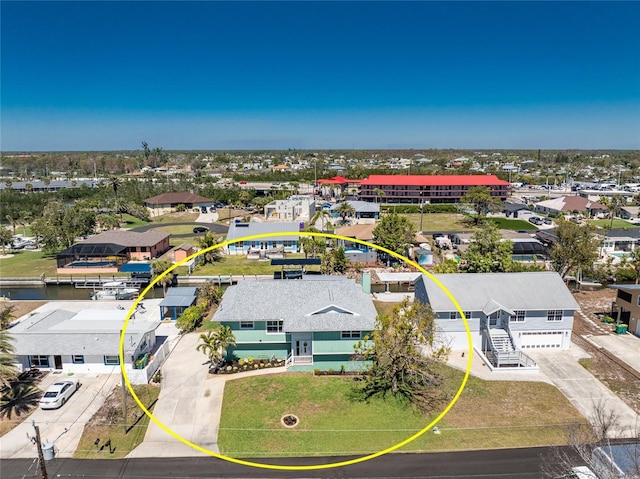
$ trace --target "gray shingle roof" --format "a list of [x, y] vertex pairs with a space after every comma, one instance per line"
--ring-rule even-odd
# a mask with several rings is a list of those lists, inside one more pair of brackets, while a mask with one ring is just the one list
[[116, 230], [107, 231], [77, 243], [80, 244], [95, 244], [110, 243], [127, 247], [149, 246], [153, 246], [170, 236], [170, 233], [165, 232], [153, 229], [145, 232], [139, 232]]
[[[579, 306], [558, 274], [554, 272], [523, 272], [525, 273], [445, 274], [434, 275], [437, 280], [441, 282], [454, 297], [464, 311], [480, 311], [488, 308], [491, 301], [512, 310], [548, 310], [552, 309], [577, 310]], [[451, 311], [455, 309], [452, 302], [437, 284], [424, 274], [416, 282], [416, 294], [419, 298], [426, 288], [432, 308], [436, 311]]]
[[[23, 320], [10, 329], [17, 355], [119, 355], [119, 338], [127, 314], [126, 310], [113, 310], [87, 310], [76, 313], [64, 310], [57, 310], [35, 314]], [[131, 320], [128, 325], [125, 340], [125, 352], [134, 351], [146, 332], [155, 330], [160, 323], [159, 321], [137, 320]]]
[[[231, 223], [227, 235], [227, 240], [232, 240], [243, 237], [257, 235], [267, 233], [292, 232], [299, 232], [300, 228], [300, 223], [298, 222], [265, 223], [261, 222], [250, 222], [248, 223]], [[264, 241], [283, 241], [287, 240], [294, 241], [298, 241], [299, 237], [298, 235], [266, 237]]]
[[219, 307], [212, 320], [225, 322], [244, 321], [284, 320], [284, 332], [334, 331], [353, 330], [373, 330], [377, 312], [370, 298], [355, 281], [344, 278], [328, 281], [286, 280], [264, 281], [242, 281], [228, 288]]
[[[380, 211], [380, 205], [375, 203], [365, 201], [355, 200], [347, 200], [346, 202], [357, 212], [363, 213], [366, 212], [375, 213]], [[339, 207], [341, 203], [337, 203], [330, 207], [330, 211], [334, 211]]]

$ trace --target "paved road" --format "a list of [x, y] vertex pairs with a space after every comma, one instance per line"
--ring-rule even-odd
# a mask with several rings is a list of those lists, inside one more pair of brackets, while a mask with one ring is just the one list
[[[212, 232], [218, 234], [222, 234], [226, 235], [228, 231], [228, 227], [222, 225], [209, 222], [179, 222], [175, 223], [155, 223], [151, 225], [144, 226], [130, 230], [137, 232], [142, 232], [147, 231], [152, 229], [163, 228], [169, 226], [180, 226], [189, 225], [194, 227], [199, 226], [203, 226], [208, 228]], [[192, 237], [195, 235], [192, 233], [188, 233], [184, 234], [172, 234], [172, 237], [177, 238], [188, 237]]]
[[[197, 458], [163, 458], [104, 460], [86, 460], [56, 459], [46, 463], [49, 477], [112, 479], [119, 478], [137, 479], [192, 478], [390, 478], [472, 479], [532, 479], [542, 477], [540, 473], [541, 465], [550, 452], [550, 448], [524, 448], [515, 449], [447, 453], [417, 454], [391, 454], [355, 465], [316, 471], [276, 471], [243, 466], [209, 457]], [[26, 477], [39, 477], [32, 460], [4, 460], [0, 465], [0, 478], [5, 479], [14, 479]], [[316, 464], [347, 459], [347, 457], [334, 458], [297, 458], [262, 460], [269, 463], [295, 465]]]

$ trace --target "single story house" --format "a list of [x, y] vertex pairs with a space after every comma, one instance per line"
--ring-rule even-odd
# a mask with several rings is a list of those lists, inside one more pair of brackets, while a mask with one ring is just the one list
[[158, 230], [152, 230], [141, 232], [114, 230], [104, 232], [77, 243], [56, 255], [58, 274], [100, 274], [117, 272], [123, 264], [130, 260], [149, 260], [157, 258], [170, 249], [169, 239], [171, 234]]
[[503, 202], [503, 212], [507, 218], [522, 219], [526, 221], [532, 216], [536, 215], [529, 207], [526, 203], [518, 203], [507, 201]]
[[599, 214], [608, 212], [608, 208], [600, 203], [578, 196], [564, 196], [535, 203], [534, 208], [535, 212], [545, 214], [562, 214], [571, 213], [576, 211], [587, 216], [595, 216]]
[[[470, 329], [474, 349], [488, 357], [498, 358], [501, 352], [508, 353], [530, 349], [566, 349], [570, 347], [574, 313], [579, 307], [560, 276], [554, 272], [525, 272], [519, 273], [438, 274], [434, 276], [454, 296], [465, 314]], [[438, 326], [454, 350], [468, 350], [466, 329], [459, 313], [451, 300], [437, 284], [424, 274], [416, 280], [415, 295], [417, 300], [430, 304], [436, 316]]]
[[[364, 265], [371, 264], [376, 264], [377, 260], [377, 249], [376, 249], [360, 243], [339, 239], [337, 245], [344, 248], [347, 259], [350, 263], [360, 263]], [[373, 242], [373, 231], [377, 225], [374, 224], [355, 224], [336, 229], [334, 234], [369, 242]]]
[[[118, 374], [120, 369], [119, 348], [120, 335], [128, 311], [117, 309], [89, 309], [76, 312], [60, 309], [38, 312], [22, 319], [10, 328], [18, 364], [22, 370], [34, 368], [72, 373], [83, 373]], [[161, 323], [156, 320], [145, 320], [139, 317], [129, 321], [125, 337], [125, 364], [128, 370], [140, 369], [135, 365], [136, 360], [153, 351], [156, 345], [156, 329]], [[142, 382], [146, 382], [156, 371], [147, 371]], [[136, 376], [132, 374], [132, 382]]]
[[355, 281], [343, 277], [315, 276], [293, 281], [241, 281], [227, 289], [213, 319], [231, 328], [237, 343], [227, 351], [227, 358], [285, 358], [288, 371], [342, 369], [359, 369], [363, 364], [351, 361], [355, 345], [373, 330], [375, 325], [376, 310], [371, 299]]
[[625, 206], [620, 209], [618, 215], [621, 219], [628, 220], [636, 220], [640, 218], [640, 206]]
[[[298, 246], [299, 234], [294, 235], [277, 235], [244, 241], [240, 241], [227, 245], [224, 249], [226, 254], [234, 255], [255, 254], [263, 255], [289, 253], [297, 253], [300, 251]], [[226, 240], [229, 241], [249, 236], [271, 233], [300, 232], [300, 223], [296, 222], [267, 223], [259, 222], [232, 222], [229, 228]]]
[[[368, 201], [347, 200], [346, 203], [353, 208], [354, 212], [351, 216], [358, 220], [363, 219], [369, 219], [374, 220], [379, 219], [380, 213], [380, 205], [376, 203], [366, 202]], [[331, 216], [335, 218], [340, 217], [338, 210], [342, 202], [331, 205], [330, 210]]]
[[187, 308], [192, 306], [196, 303], [198, 292], [198, 287], [172, 287], [167, 289], [165, 297], [160, 303], [160, 318], [168, 318], [175, 321]]
[[310, 197], [292, 197], [285, 200], [275, 200], [264, 206], [265, 218], [268, 221], [286, 221], [309, 222], [314, 215], [316, 209], [315, 200]]
[[160, 216], [174, 211], [178, 205], [184, 205], [186, 209], [199, 208], [203, 207], [210, 208], [213, 204], [213, 200], [194, 194], [187, 192], [168, 192], [143, 200], [144, 206], [148, 208], [151, 216]]
[[636, 228], [631, 228], [627, 229], [621, 228], [613, 228], [606, 231], [604, 238], [601, 244], [600, 251], [601, 255], [607, 254], [620, 257], [633, 251], [640, 243], [640, 229]]

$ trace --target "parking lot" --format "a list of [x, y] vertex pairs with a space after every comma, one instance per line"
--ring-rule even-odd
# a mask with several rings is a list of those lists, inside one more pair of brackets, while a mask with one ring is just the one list
[[[0, 444], [0, 459], [17, 458], [32, 458], [37, 457], [36, 446], [28, 439], [36, 434], [32, 423], [39, 425], [42, 443], [55, 442], [56, 457], [72, 457], [79, 442], [85, 425], [100, 407], [115, 385], [120, 382], [120, 373], [115, 373], [110, 375], [80, 374], [73, 375], [82, 383], [80, 388], [68, 401], [62, 408], [51, 410], [43, 410], [39, 408], [35, 411], [25, 420], [2, 438]], [[37, 386], [44, 391], [56, 381], [65, 379], [67, 375], [50, 373]]]

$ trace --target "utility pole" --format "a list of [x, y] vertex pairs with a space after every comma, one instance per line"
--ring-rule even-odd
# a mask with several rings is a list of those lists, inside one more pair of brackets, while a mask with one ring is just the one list
[[[126, 365], [122, 364], [121, 367], [121, 377], [122, 399], [123, 421], [123, 431], [126, 435], [127, 429], [127, 424], [126, 417], [127, 419], [126, 396], [126, 390], [125, 383], [123, 367]], [[122, 336], [122, 329], [120, 332], [120, 336]]]
[[44, 457], [42, 449], [41, 438], [40, 434], [39, 427], [35, 425], [35, 422], [33, 422], [33, 426], [35, 430], [36, 436], [36, 443], [38, 452], [39, 464], [41, 472], [42, 479], [48, 479]]
[[423, 210], [424, 202], [421, 202], [420, 205], [420, 233], [422, 232], [423, 224]]

